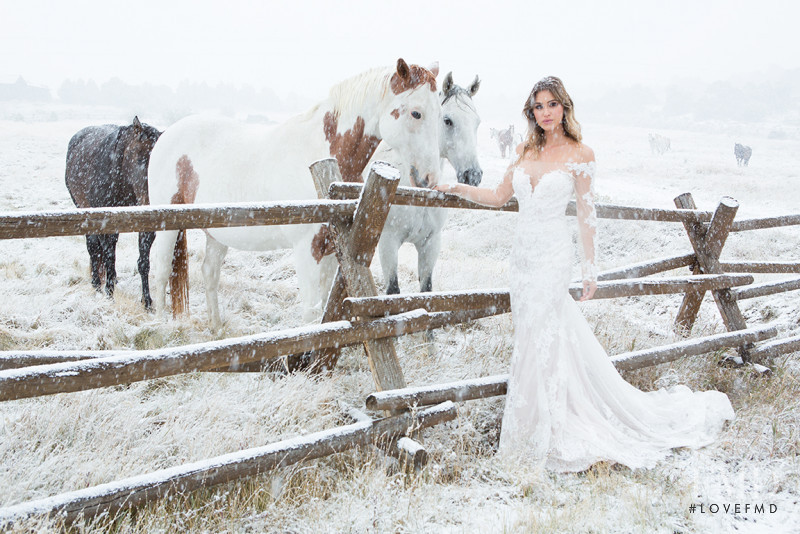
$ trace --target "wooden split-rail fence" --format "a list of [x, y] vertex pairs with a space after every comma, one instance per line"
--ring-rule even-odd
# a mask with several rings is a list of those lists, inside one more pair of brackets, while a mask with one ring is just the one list
[[[377, 390], [365, 400], [366, 408], [384, 413], [376, 419], [353, 407], [342, 407], [352, 425], [82, 490], [0, 509], [0, 526], [33, 514], [60, 514], [69, 521], [138, 505], [173, 494], [206, 487], [359, 446], [375, 444], [413, 468], [421, 468], [428, 454], [416, 439], [420, 429], [454, 419], [456, 402], [506, 394], [506, 374], [418, 387], [407, 387], [396, 352], [394, 337], [510, 312], [510, 297], [505, 288], [379, 296], [369, 267], [391, 204], [419, 206], [517, 211], [515, 199], [500, 208], [487, 208], [448, 194], [399, 186], [398, 171], [385, 163], [374, 166], [365, 184], [342, 183], [335, 159], [318, 161], [310, 167], [320, 197], [318, 201], [240, 204], [79, 209], [66, 211], [0, 214], [0, 239], [6, 239], [238, 226], [319, 223], [329, 224], [339, 268], [320, 324], [194, 345], [147, 351], [0, 351], [0, 401], [86, 390], [199, 371], [257, 371], [280, 361], [290, 370], [307, 367], [318, 373], [335, 369], [341, 348], [363, 343]], [[743, 362], [759, 362], [776, 355], [800, 350], [800, 336], [778, 339], [775, 325], [747, 326], [737, 301], [800, 289], [800, 277], [755, 286], [752, 273], [800, 273], [800, 261], [723, 262], [719, 258], [729, 233], [800, 224], [800, 214], [735, 221], [738, 202], [724, 197], [714, 212], [698, 210], [688, 193], [675, 198], [676, 210], [597, 204], [599, 218], [682, 223], [693, 251], [601, 272], [595, 299], [664, 294], [684, 295], [674, 326], [688, 337], [706, 293], [711, 292], [727, 332], [611, 357], [618, 370], [636, 369], [727, 348], [738, 348]], [[683, 267], [692, 268], [689, 276], [649, 277]], [[578, 299], [581, 289], [576, 283], [569, 291]], [[575, 215], [574, 201], [567, 207], [567, 214]]]

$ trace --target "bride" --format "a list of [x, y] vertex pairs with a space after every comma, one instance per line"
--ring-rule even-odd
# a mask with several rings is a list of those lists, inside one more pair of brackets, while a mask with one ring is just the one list
[[582, 301], [591, 299], [596, 290], [595, 244], [596, 222], [593, 193], [595, 163], [593, 151], [581, 142], [581, 128], [574, 115], [573, 103], [559, 78], [546, 77], [535, 84], [522, 110], [529, 123], [527, 139], [516, 148], [517, 157], [494, 190], [459, 184], [445, 184], [435, 188], [487, 206], [502, 206], [515, 194], [519, 202], [518, 222], [513, 241], [510, 271], [510, 287], [514, 333], [514, 346], [500, 441], [501, 453], [557, 471], [581, 471], [600, 461], [617, 462], [632, 468], [652, 467], [675, 447], [701, 447], [715, 440], [726, 421], [735, 415], [726, 394], [717, 391], [693, 392], [684, 386], [650, 392], [640, 391], [621, 378], [568, 292], [573, 254], [571, 231], [564, 209], [574, 193], [576, 199], [583, 286]]

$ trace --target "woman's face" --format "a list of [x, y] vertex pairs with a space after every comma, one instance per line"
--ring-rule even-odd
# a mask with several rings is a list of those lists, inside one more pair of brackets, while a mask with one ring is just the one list
[[562, 105], [549, 90], [541, 90], [535, 96], [535, 100], [533, 104], [533, 111], [535, 122], [546, 131], [552, 131], [561, 124], [564, 114], [564, 109]]

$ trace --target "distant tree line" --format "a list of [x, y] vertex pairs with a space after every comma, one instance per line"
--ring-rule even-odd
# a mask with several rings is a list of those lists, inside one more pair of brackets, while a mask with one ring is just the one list
[[242, 109], [270, 110], [279, 111], [286, 109], [286, 105], [271, 88], [258, 90], [248, 85], [237, 87], [231, 84], [220, 84], [212, 87], [205, 82], [181, 82], [175, 90], [165, 85], [155, 85], [147, 83], [139, 85], [128, 84], [117, 78], [113, 78], [99, 86], [94, 80], [65, 80], [58, 91], [58, 97], [63, 103], [78, 104], [124, 106], [160, 110], [175, 108], [203, 109], [215, 107], [227, 108], [231, 111]]
[[[232, 112], [243, 110], [278, 111], [292, 110], [306, 107], [307, 103], [300, 97], [293, 97], [283, 100], [271, 89], [257, 89], [247, 85], [237, 87], [232, 84], [220, 84], [212, 86], [205, 82], [181, 82], [176, 90], [166, 85], [144, 84], [136, 85], [128, 84], [118, 78], [113, 78], [99, 85], [92, 79], [65, 80], [56, 93], [58, 101], [68, 104], [91, 105], [103, 105], [162, 111], [178, 109], [197, 110], [216, 108]], [[14, 84], [0, 84], [0, 101], [18, 100], [29, 101], [53, 101], [49, 88], [30, 85], [20, 77]]]
[[800, 125], [800, 68], [772, 75], [719, 81], [708, 84], [687, 81], [680, 84], [673, 84], [661, 90], [639, 85], [618, 88], [586, 99], [582, 107], [592, 119], [621, 119], [629, 121], [639, 118], [662, 118], [667, 119], [683, 117], [695, 121], [717, 120], [750, 123], [774, 120]]

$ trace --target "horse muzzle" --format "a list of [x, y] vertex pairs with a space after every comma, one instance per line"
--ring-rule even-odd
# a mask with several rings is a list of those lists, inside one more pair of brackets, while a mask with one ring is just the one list
[[457, 178], [459, 183], [465, 184], [473, 186], [477, 186], [481, 183], [483, 171], [479, 168], [476, 169], [469, 169], [465, 171], [458, 173]]
[[410, 172], [410, 178], [411, 182], [414, 187], [423, 188], [430, 188], [436, 185], [437, 182], [436, 177], [429, 174], [423, 175], [425, 176], [420, 176], [418, 169], [415, 166], [411, 165]]

